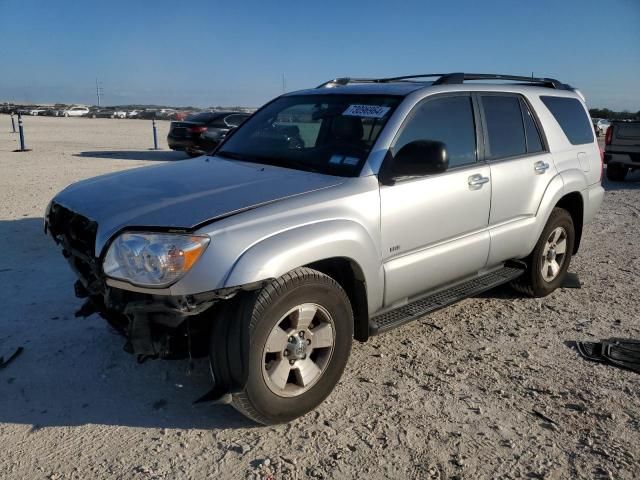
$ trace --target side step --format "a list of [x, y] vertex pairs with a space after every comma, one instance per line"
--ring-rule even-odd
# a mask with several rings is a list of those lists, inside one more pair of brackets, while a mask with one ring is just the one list
[[388, 331], [437, 310], [455, 303], [459, 301], [486, 291], [502, 284], [508, 283], [523, 274], [526, 268], [523, 262], [508, 262], [504, 267], [456, 284], [389, 311], [382, 313], [371, 318], [369, 322], [370, 335], [374, 335]]

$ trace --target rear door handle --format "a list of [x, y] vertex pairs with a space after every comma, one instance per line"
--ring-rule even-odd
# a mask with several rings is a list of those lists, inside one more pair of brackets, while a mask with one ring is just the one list
[[485, 177], [479, 174], [471, 175], [468, 179], [468, 184], [470, 188], [474, 190], [477, 189], [482, 188], [482, 184], [483, 185], [491, 180], [487, 177]]
[[542, 174], [546, 172], [546, 170], [550, 168], [550, 166], [547, 162], [541, 161], [539, 161], [534, 164], [534, 170], [536, 174]]

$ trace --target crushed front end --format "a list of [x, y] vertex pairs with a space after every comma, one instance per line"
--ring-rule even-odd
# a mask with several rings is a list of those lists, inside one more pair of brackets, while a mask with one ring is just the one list
[[125, 350], [142, 358], [172, 358], [199, 357], [207, 354], [209, 332], [215, 304], [221, 300], [231, 298], [236, 293], [231, 290], [221, 290], [192, 295], [176, 296], [142, 293], [109, 286], [102, 270], [101, 259], [95, 253], [97, 226], [97, 222], [52, 201], [45, 219], [45, 231], [61, 246], [63, 255], [68, 261], [78, 278], [75, 284], [75, 295], [86, 300], [75, 316], [84, 317], [98, 312], [118, 332], [126, 338]]

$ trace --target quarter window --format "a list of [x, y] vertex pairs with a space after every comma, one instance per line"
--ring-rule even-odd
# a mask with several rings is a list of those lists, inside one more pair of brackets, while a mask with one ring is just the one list
[[515, 96], [494, 95], [482, 97], [482, 102], [488, 137], [487, 158], [494, 159], [522, 155], [527, 152], [525, 134], [519, 98]]
[[475, 126], [471, 98], [465, 95], [439, 98], [428, 100], [418, 107], [401, 132], [392, 150], [395, 155], [404, 145], [417, 140], [426, 140], [439, 141], [445, 144], [449, 159], [449, 168], [476, 162], [476, 143]]
[[540, 96], [541, 99], [545, 105], [551, 112], [567, 137], [571, 144], [576, 145], [591, 143], [594, 141], [594, 130], [583, 106], [581, 102], [574, 98], [546, 96]]

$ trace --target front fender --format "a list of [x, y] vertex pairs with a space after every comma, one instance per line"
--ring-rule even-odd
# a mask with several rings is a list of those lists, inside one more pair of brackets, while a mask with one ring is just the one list
[[363, 273], [367, 291], [368, 306], [370, 313], [377, 310], [382, 306], [384, 280], [381, 257], [379, 247], [364, 228], [356, 222], [341, 219], [319, 222], [298, 227], [275, 234], [253, 245], [243, 252], [235, 262], [224, 281], [224, 287], [233, 287], [257, 282], [271, 278], [276, 278], [298, 267], [329, 258], [340, 257], [349, 259], [357, 263]]

